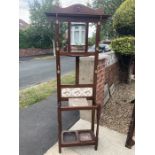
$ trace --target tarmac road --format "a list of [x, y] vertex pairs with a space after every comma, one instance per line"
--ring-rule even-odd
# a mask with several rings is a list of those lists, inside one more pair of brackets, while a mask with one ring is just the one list
[[[42, 155], [52, 146], [56, 143], [57, 139], [58, 130], [57, 127], [57, 99], [56, 101], [57, 94], [53, 94], [53, 95], [48, 97], [47, 99], [42, 101], [27, 108], [20, 109], [19, 114], [19, 154], [22, 155]], [[69, 112], [63, 112], [62, 115], [62, 120], [63, 129], [66, 130], [70, 128], [74, 123], [79, 120], [79, 112], [77, 111], [71, 111]]]
[[[19, 88], [22, 89], [28, 87], [32, 85], [35, 85], [39, 83], [44, 82], [53, 79], [57, 78], [56, 77], [56, 61], [54, 57], [53, 59], [51, 55], [51, 58], [46, 59], [42, 58], [37, 59], [35, 58], [29, 57], [31, 58], [20, 58], [19, 69]], [[74, 59], [70, 57], [62, 57], [61, 66], [62, 64], [62, 75], [73, 70], [74, 70], [75, 65], [74, 63]]]

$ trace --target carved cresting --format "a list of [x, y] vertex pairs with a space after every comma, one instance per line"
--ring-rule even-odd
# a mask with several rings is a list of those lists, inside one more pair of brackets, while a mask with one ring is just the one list
[[76, 6], [75, 9], [76, 12], [80, 12], [81, 6]]

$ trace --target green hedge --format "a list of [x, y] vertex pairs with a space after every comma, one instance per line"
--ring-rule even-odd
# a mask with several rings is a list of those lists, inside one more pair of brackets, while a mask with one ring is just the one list
[[135, 34], [135, 0], [125, 0], [116, 11], [113, 17], [113, 26], [117, 33], [121, 35], [130, 35], [134, 36]]
[[135, 38], [131, 36], [129, 37], [123, 37], [112, 40], [111, 45], [112, 48], [116, 54], [123, 55], [134, 55], [135, 53]]
[[28, 36], [27, 31], [20, 30], [19, 33], [19, 48], [29, 48], [30, 46], [28, 42]]
[[39, 27], [31, 27], [26, 30], [20, 30], [19, 33], [19, 48], [40, 48], [44, 49], [47, 48], [51, 48], [52, 46], [52, 41], [51, 41], [49, 32], [47, 28], [44, 29]]

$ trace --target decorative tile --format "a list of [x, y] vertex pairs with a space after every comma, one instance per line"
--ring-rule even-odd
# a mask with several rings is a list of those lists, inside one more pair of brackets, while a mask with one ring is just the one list
[[92, 88], [88, 87], [84, 87], [86, 88], [62, 88], [61, 91], [61, 96], [64, 97], [89, 97], [93, 95], [93, 91]]

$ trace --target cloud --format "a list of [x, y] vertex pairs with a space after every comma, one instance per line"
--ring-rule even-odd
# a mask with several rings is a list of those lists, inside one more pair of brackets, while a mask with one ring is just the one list
[[28, 23], [30, 23], [30, 15], [29, 11], [28, 2], [27, 0], [19, 0], [19, 18], [22, 19]]

